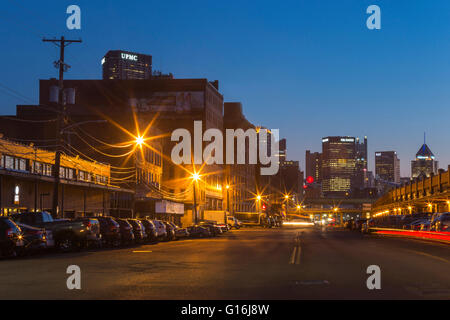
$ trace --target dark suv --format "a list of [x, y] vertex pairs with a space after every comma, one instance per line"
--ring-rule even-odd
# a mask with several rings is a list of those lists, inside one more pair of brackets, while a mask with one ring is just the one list
[[146, 232], [147, 238], [146, 237], [147, 242], [153, 242], [157, 241], [157, 235], [156, 228], [152, 221], [144, 219], [142, 219], [140, 220], [144, 227]]
[[145, 240], [146, 239], [145, 228], [139, 220], [135, 219], [127, 219], [127, 220], [132, 226], [135, 239], [136, 244], [137, 243], [143, 243]]
[[128, 245], [133, 243], [135, 238], [134, 236], [133, 229], [132, 225], [125, 219], [115, 219], [115, 221], [120, 225], [121, 243], [124, 245]]
[[0, 217], [0, 256], [16, 256], [19, 249], [23, 248], [24, 244], [22, 233], [20, 227], [14, 222], [10, 219], [5, 217]]
[[112, 217], [97, 217], [98, 222], [99, 220], [100, 226], [100, 232], [102, 236], [103, 245], [107, 246], [116, 247], [120, 246], [121, 239], [120, 226]]

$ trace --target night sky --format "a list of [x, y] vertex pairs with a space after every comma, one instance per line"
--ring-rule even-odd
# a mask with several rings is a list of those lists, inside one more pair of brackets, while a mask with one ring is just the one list
[[[369, 169], [374, 170], [374, 151], [395, 150], [400, 154], [402, 176], [410, 176], [410, 162], [423, 142], [423, 132], [427, 132], [427, 143], [445, 169], [450, 162], [450, 108], [450, 1], [443, 0], [425, 1], [365, 1], [361, 0], [323, 1], [149, 1], [58, 1], [4, 0], [0, 6], [0, 34], [2, 41], [0, 91], [0, 114], [14, 114], [16, 104], [33, 104], [38, 102], [38, 79], [58, 76], [52, 62], [58, 58], [58, 50], [53, 44], [41, 42], [42, 37], [66, 37], [83, 40], [83, 44], [73, 44], [67, 48], [66, 61], [73, 67], [64, 75], [68, 79], [101, 79], [101, 58], [109, 49], [121, 49], [153, 55], [153, 69], [174, 73], [175, 78], [206, 78], [220, 81], [220, 90], [226, 101], [242, 101], [246, 117], [253, 123], [280, 129], [280, 135], [288, 139], [288, 159], [299, 160], [304, 170], [304, 150], [321, 151], [321, 137], [332, 135], [369, 136]], [[70, 32], [66, 27], [66, 7], [72, 4], [80, 5], [82, 15], [82, 30]], [[365, 9], [372, 4], [381, 6], [381, 30], [367, 30]], [[17, 92], [14, 98], [4, 86]]]

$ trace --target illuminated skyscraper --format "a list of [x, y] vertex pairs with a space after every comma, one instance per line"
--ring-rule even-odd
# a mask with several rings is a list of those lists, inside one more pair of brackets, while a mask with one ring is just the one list
[[320, 183], [322, 178], [322, 154], [318, 152], [311, 152], [310, 150], [306, 150], [305, 161], [305, 171], [306, 177], [311, 177], [313, 178], [315, 182]]
[[425, 142], [416, 154], [416, 159], [411, 161], [411, 178], [419, 178], [430, 177], [431, 174], [437, 174], [438, 170], [438, 161], [436, 160], [434, 155], [429, 148]]
[[356, 155], [355, 138], [346, 136], [336, 136], [334, 137], [326, 137], [322, 139], [322, 191], [325, 196], [346, 196], [350, 194], [356, 170]]
[[375, 168], [376, 178], [382, 183], [400, 183], [400, 162], [395, 151], [377, 151], [375, 154]]
[[103, 78], [105, 80], [119, 79], [119, 80], [142, 79], [152, 79], [152, 56], [120, 50], [112, 50], [107, 52], [107, 53], [102, 60]]
[[364, 137], [364, 142], [360, 142], [359, 138], [356, 139], [355, 149], [356, 163], [356, 169], [354, 178], [352, 188], [363, 189], [367, 187], [368, 181], [367, 177], [368, 161], [368, 146], [367, 137]]

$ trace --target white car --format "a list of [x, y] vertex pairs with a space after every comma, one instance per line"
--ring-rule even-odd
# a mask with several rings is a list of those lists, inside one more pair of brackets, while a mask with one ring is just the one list
[[242, 224], [239, 220], [232, 216], [227, 216], [227, 223], [231, 230], [234, 226], [235, 229], [239, 229], [242, 225]]

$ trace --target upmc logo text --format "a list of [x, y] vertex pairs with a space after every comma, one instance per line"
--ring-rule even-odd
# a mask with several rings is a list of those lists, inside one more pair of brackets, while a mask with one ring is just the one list
[[139, 60], [138, 59], [138, 57], [139, 56], [130, 54], [122, 53], [121, 54], [122, 59], [130, 60], [135, 61]]

